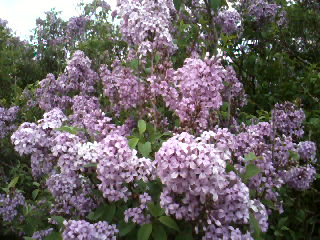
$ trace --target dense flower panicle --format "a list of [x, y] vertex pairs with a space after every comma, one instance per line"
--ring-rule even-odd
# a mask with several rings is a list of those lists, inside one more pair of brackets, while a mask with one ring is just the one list
[[276, 4], [271, 4], [266, 0], [252, 0], [248, 9], [249, 16], [253, 17], [255, 21], [259, 21], [258, 22], [272, 19], [276, 16], [279, 6]]
[[241, 132], [235, 136], [236, 147], [236, 151], [234, 153], [237, 158], [242, 161], [242, 157], [246, 154], [253, 152], [258, 156], [261, 155], [264, 150], [268, 149], [268, 145], [266, 144], [265, 139], [269, 139], [272, 135], [273, 133], [271, 124], [267, 122], [259, 122], [261, 123], [250, 125], [245, 127], [245, 130]]
[[118, 15], [121, 19], [121, 25], [120, 29], [123, 39], [132, 46], [137, 46], [139, 55], [145, 56], [149, 53], [158, 50], [170, 53], [174, 51], [176, 47], [170, 33], [171, 24], [170, 19], [170, 9], [172, 6], [172, 2], [165, 0], [154, 1], [148, 0], [140, 0], [136, 1], [130, 0], [119, 0], [118, 3], [119, 8]]
[[298, 149], [297, 149], [301, 159], [305, 160], [306, 161], [310, 161], [314, 163], [316, 162], [316, 144], [314, 142], [310, 141], [303, 141], [305, 142], [300, 142], [298, 145]]
[[56, 201], [55, 205], [51, 212], [57, 214], [61, 213], [69, 215], [78, 215], [83, 216], [89, 212], [96, 207], [96, 205], [92, 198], [89, 196], [92, 187], [89, 182], [74, 172], [67, 172], [69, 173], [52, 174], [48, 179], [46, 183], [49, 190], [54, 197]]
[[210, 131], [204, 131], [199, 138], [199, 140], [204, 142], [205, 143], [210, 144], [214, 144], [217, 148], [221, 149], [230, 150], [235, 150], [236, 148], [235, 136], [231, 133], [229, 131], [227, 128], [222, 128], [216, 127], [214, 130]]
[[[226, 186], [226, 178], [223, 174], [226, 164], [225, 160], [231, 156], [228, 153], [214, 148], [207, 144], [196, 142], [195, 138], [187, 133], [182, 133], [171, 138], [165, 142], [156, 154], [157, 168], [157, 175], [170, 191], [181, 194], [188, 191], [197, 196], [200, 196], [204, 202], [207, 195], [212, 195], [212, 199], [215, 201], [218, 197], [218, 192]], [[213, 181], [216, 182], [216, 189], [210, 189]]]
[[4, 28], [5, 28], [8, 23], [9, 22], [5, 20], [0, 18], [0, 26]]
[[0, 139], [4, 138], [5, 137], [16, 129], [16, 124], [15, 126], [14, 122], [20, 109], [16, 106], [8, 108], [6, 108], [0, 107]]
[[57, 132], [55, 137], [53, 140], [53, 147], [51, 147], [51, 152], [53, 156], [58, 158], [58, 165], [60, 168], [62, 172], [67, 172], [77, 170], [76, 165], [77, 156], [79, 144], [80, 144], [84, 141], [81, 138], [76, 135], [66, 132]]
[[[52, 109], [56, 107], [63, 109], [67, 108], [71, 103], [72, 99], [69, 95], [68, 97], [65, 89], [64, 89], [58, 80], [57, 81], [55, 77], [53, 74], [49, 73], [46, 77], [46, 78], [40, 81], [39, 86], [36, 91], [37, 100], [40, 108], [46, 111], [50, 111]], [[61, 96], [57, 95], [58, 92]]]
[[50, 112], [46, 112], [41, 120], [38, 121], [38, 125], [34, 123], [30, 123], [26, 122], [21, 125], [16, 132], [15, 131], [11, 137], [11, 142], [15, 145], [15, 149], [20, 155], [31, 154], [31, 163], [32, 173], [35, 178], [39, 177], [44, 174], [47, 174], [51, 172], [56, 163], [56, 157], [52, 154], [51, 149], [56, 142], [54, 143], [55, 133], [54, 129], [62, 126], [63, 122], [67, 120], [66, 116], [65, 116], [61, 110], [57, 108], [53, 108]]
[[19, 192], [14, 191], [16, 192], [12, 193], [9, 195], [4, 194], [0, 194], [0, 217], [6, 222], [12, 222], [18, 215], [18, 209], [16, 209], [20, 206], [24, 207], [26, 205], [24, 196]]
[[97, 178], [102, 182], [98, 186], [102, 192], [104, 197], [111, 201], [117, 201], [121, 199], [127, 201], [131, 194], [128, 188], [124, 185], [132, 182], [135, 180], [148, 180], [153, 174], [153, 166], [150, 159], [143, 158], [139, 159], [136, 151], [129, 148], [127, 139], [126, 138], [115, 133], [108, 135], [108, 136], [100, 142], [100, 159], [97, 168]]
[[305, 115], [302, 109], [295, 106], [293, 103], [289, 102], [285, 102], [281, 104], [276, 104], [273, 110], [272, 111], [272, 118], [274, 126], [279, 133], [282, 134], [289, 136], [294, 136], [301, 137], [304, 133], [302, 124], [305, 119]]
[[106, 116], [104, 112], [100, 108], [99, 100], [95, 97], [75, 96], [73, 99], [73, 104], [72, 106], [73, 114], [69, 117], [73, 125], [79, 128], [84, 128], [91, 137], [97, 141], [101, 141], [105, 137], [112, 131], [117, 127], [111, 123], [112, 119]]
[[218, 15], [216, 18], [217, 23], [221, 26], [223, 32], [227, 34], [232, 34], [238, 31], [240, 26], [241, 17], [239, 13], [235, 10], [226, 10], [222, 11], [219, 11]]
[[[206, 133], [197, 139], [187, 133], [182, 133], [171, 138], [164, 143], [155, 156], [155, 160], [157, 164], [157, 174], [164, 185], [164, 189], [160, 196], [160, 205], [165, 211], [167, 215], [174, 215], [177, 219], [194, 220], [201, 214], [205, 213], [208, 224], [227, 227], [232, 223], [247, 224], [249, 217], [249, 209], [250, 205], [249, 190], [246, 185], [241, 182], [240, 178], [236, 176], [234, 172], [227, 173], [225, 170], [227, 161], [231, 159], [230, 150], [227, 145], [221, 143], [221, 149], [217, 148], [216, 142], [211, 143], [210, 135], [214, 136], [214, 134]], [[206, 228], [207, 223], [202, 226]]]
[[282, 137], [277, 137], [272, 141], [274, 141], [273, 145], [273, 149], [274, 165], [279, 168], [284, 167], [286, 167], [288, 165], [289, 161], [295, 161], [292, 159], [290, 159], [292, 153], [296, 153], [297, 149], [296, 150], [296, 145], [293, 141], [291, 137], [284, 136], [281, 138]]
[[140, 81], [137, 77], [133, 75], [133, 71], [130, 69], [122, 66], [118, 63], [116, 61], [113, 65], [113, 70], [109, 71], [105, 65], [100, 68], [100, 74], [104, 88], [104, 95], [107, 96], [112, 105], [112, 109], [118, 114], [123, 110], [127, 110], [136, 106], [140, 106], [144, 103], [146, 96], [145, 90], [146, 91], [144, 83]]
[[133, 223], [135, 223], [141, 225], [148, 223], [150, 223], [151, 219], [151, 215], [147, 214], [147, 216], [144, 212], [144, 210], [147, 209], [147, 204], [152, 200], [148, 193], [145, 193], [139, 196], [140, 204], [138, 207], [132, 208], [128, 208], [124, 213], [124, 220], [128, 223], [130, 219]]
[[21, 155], [26, 154], [30, 154], [35, 151], [36, 151], [35, 142], [35, 138], [40, 137], [36, 135], [36, 131], [37, 125], [33, 123], [24, 122], [11, 136], [11, 140], [14, 145], [15, 151], [16, 151]]
[[100, 221], [94, 224], [89, 223], [84, 220], [70, 220], [68, 221], [64, 221], [64, 224], [65, 228], [62, 234], [62, 236], [63, 240], [81, 240], [79, 239], [88, 240], [116, 240], [116, 234], [119, 232], [115, 225], [110, 225], [105, 221]]
[[54, 130], [52, 129], [58, 128], [62, 126], [63, 122], [67, 120], [67, 118], [64, 114], [61, 109], [57, 108], [55, 108], [50, 111], [45, 113], [44, 114], [42, 119], [38, 121], [39, 125], [38, 125], [41, 129], [45, 130], [49, 129]]
[[92, 142], [87, 142], [83, 144], [81, 144], [79, 143], [77, 147], [78, 153], [77, 151], [77, 156], [74, 162], [74, 166], [73, 164], [74, 169], [79, 170], [84, 170], [84, 166], [90, 164], [97, 164], [99, 159], [101, 156], [99, 153], [100, 147], [99, 143], [95, 142], [91, 143]]
[[229, 239], [236, 240], [254, 240], [249, 232], [246, 232], [244, 235], [239, 228], [235, 228], [231, 226], [226, 227], [224, 226], [218, 226], [218, 227], [212, 224], [211, 226], [210, 224], [206, 230], [205, 234], [202, 238], [202, 240], [216, 240], [220, 239], [225, 240]]
[[286, 171], [281, 172], [281, 175], [283, 179], [283, 181], [293, 188], [299, 190], [305, 190], [309, 188], [310, 188], [311, 183], [315, 180], [316, 174], [316, 170], [312, 165], [309, 165], [305, 166], [299, 167], [294, 167]]
[[67, 37], [73, 38], [77, 36], [79, 36], [85, 33], [86, 27], [90, 19], [86, 16], [76, 16], [78, 17], [74, 17], [70, 18], [67, 24], [66, 31]]
[[78, 50], [69, 61], [64, 73], [62, 74], [56, 80], [53, 74], [48, 74], [46, 78], [40, 81], [40, 86], [36, 92], [40, 108], [46, 111], [48, 111], [55, 107], [57, 107], [61, 109], [65, 109], [71, 106], [73, 100], [69, 93], [74, 94], [86, 95], [90, 94], [95, 91], [94, 87], [98, 80], [98, 74], [91, 69], [91, 62], [89, 58], [85, 56], [83, 52]]
[[81, 51], [79, 50], [74, 53], [67, 66], [65, 70], [65, 78], [62, 82], [62, 86], [70, 91], [79, 91], [83, 94], [91, 93], [95, 91], [94, 87], [99, 78], [97, 73], [91, 69], [91, 60]]
[[166, 79], [149, 78], [151, 85], [151, 93], [157, 95], [161, 95], [164, 99], [167, 106], [177, 114], [183, 125], [187, 125], [189, 127], [194, 127], [199, 130], [207, 128], [210, 117], [210, 112], [219, 109], [222, 104], [222, 99], [221, 92], [224, 87], [221, 75], [224, 70], [220, 63], [213, 59], [202, 61], [204, 60], [193, 58], [186, 59], [183, 67], [175, 71], [172, 69], [168, 70]]
[[49, 229], [42, 230], [34, 232], [31, 238], [37, 240], [42, 240], [53, 231], [53, 228], [49, 228]]

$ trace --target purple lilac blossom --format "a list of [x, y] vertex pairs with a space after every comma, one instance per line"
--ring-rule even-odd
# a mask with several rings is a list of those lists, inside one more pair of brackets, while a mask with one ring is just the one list
[[67, 220], [69, 221], [64, 221], [64, 224], [65, 228], [62, 234], [62, 236], [63, 240], [77, 240], [81, 239], [86, 240], [116, 240], [116, 235], [119, 231], [118, 230], [114, 224], [112, 225], [109, 224], [105, 221], [100, 221], [94, 224], [89, 223], [84, 220]]
[[148, 193], [145, 193], [139, 196], [140, 204], [138, 207], [132, 208], [128, 208], [124, 213], [124, 221], [128, 223], [130, 219], [133, 223], [135, 223], [141, 225], [148, 223], [150, 223], [151, 219], [151, 215], [147, 214], [144, 213], [144, 210], [147, 209], [147, 204], [152, 200]]
[[216, 21], [221, 27], [223, 32], [227, 34], [231, 34], [236, 33], [239, 29], [241, 18], [240, 14], [235, 10], [226, 10], [222, 11], [219, 11], [217, 18], [216, 16]]
[[224, 89], [223, 80], [221, 76], [224, 69], [215, 59], [207, 59], [204, 61], [200, 59], [189, 58], [186, 59], [183, 67], [176, 70], [171, 69], [167, 71], [166, 78], [158, 79], [154, 77], [149, 78], [148, 81], [150, 82], [151, 94], [157, 95], [161, 95], [164, 99], [167, 106], [176, 113], [183, 125], [199, 130], [208, 128], [211, 111], [218, 110], [222, 104], [222, 100], [221, 91]]
[[315, 179], [316, 175], [316, 169], [311, 165], [300, 167], [301, 166], [295, 167], [294, 167], [286, 171], [281, 172], [282, 177], [284, 182], [288, 184], [291, 187], [298, 190], [305, 190], [309, 188], [312, 183]]
[[164, 0], [152, 1], [154, 0], [140, 0], [136, 1], [132, 0], [119, 0], [118, 3], [119, 8], [118, 15], [121, 19], [121, 24], [120, 31], [124, 40], [132, 46], [137, 46], [139, 55], [145, 56], [150, 52], [157, 50], [163, 51], [171, 54], [176, 48], [170, 33], [171, 23], [170, 9], [172, 6], [172, 2]]
[[276, 4], [271, 4], [266, 0], [252, 0], [248, 9], [248, 12], [249, 16], [253, 17], [255, 21], [259, 22], [272, 19], [276, 16], [279, 6]]
[[55, 204], [51, 212], [53, 214], [65, 214], [75, 216], [75, 215], [84, 216], [89, 212], [97, 206], [90, 196], [92, 188], [91, 184], [85, 179], [79, 175], [74, 172], [67, 172], [69, 173], [52, 174], [48, 179], [46, 183], [49, 190], [55, 199]]
[[6, 108], [0, 107], [0, 139], [4, 138], [5, 137], [15, 130], [17, 128], [14, 122], [20, 109], [16, 106], [8, 108]]
[[11, 222], [19, 215], [18, 210], [17, 208], [20, 206], [24, 207], [26, 204], [24, 196], [19, 192], [15, 191], [14, 193], [11, 193], [7, 195], [5, 194], [0, 194], [0, 217], [6, 222]]
[[274, 126], [276, 129], [280, 134], [284, 134], [288, 136], [294, 136], [301, 137], [304, 133], [302, 124], [305, 119], [305, 115], [302, 109], [297, 107], [293, 103], [289, 102], [285, 102], [281, 104], [276, 104], [273, 110], [272, 111], [272, 117]]
[[314, 163], [317, 161], [316, 158], [316, 145], [314, 142], [310, 141], [303, 141], [305, 142], [300, 142], [298, 145], [298, 153], [300, 156], [300, 158], [306, 161], [310, 161]]
[[145, 87], [144, 83], [139, 80], [133, 73], [132, 69], [121, 66], [119, 62], [115, 61], [113, 64], [113, 70], [110, 72], [106, 66], [102, 66], [100, 69], [101, 74], [100, 75], [101, 79], [102, 79], [104, 95], [108, 97], [109, 101], [111, 102], [111, 106], [113, 110], [117, 115], [123, 110], [127, 110], [134, 107], [141, 106], [144, 102], [146, 98]]
[[42, 240], [53, 231], [53, 228], [49, 228], [49, 229], [42, 230], [34, 232], [31, 238], [37, 240]]
[[132, 194], [125, 185], [136, 180], [140, 180], [147, 181], [153, 174], [153, 166], [150, 159], [142, 158], [138, 158], [136, 150], [130, 149], [126, 138], [115, 133], [108, 135], [108, 136], [100, 142], [100, 149], [98, 149], [100, 158], [97, 168], [97, 178], [102, 182], [98, 186], [104, 197], [112, 202], [122, 199], [126, 201]]

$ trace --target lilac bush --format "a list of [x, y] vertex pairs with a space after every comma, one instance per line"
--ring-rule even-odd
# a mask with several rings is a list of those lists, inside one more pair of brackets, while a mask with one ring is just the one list
[[[298, 193], [311, 187], [316, 177], [316, 144], [304, 138], [304, 122], [306, 118], [303, 109], [288, 101], [275, 104], [269, 115], [259, 119], [238, 114], [251, 101], [245, 92], [244, 83], [240, 80], [247, 77], [236, 72], [242, 67], [233, 63], [227, 55], [229, 42], [240, 35], [242, 16], [236, 10], [220, 10], [207, 2], [193, 2], [199, 10], [191, 11], [187, 2], [179, 9], [176, 2], [164, 0], [121, 0], [113, 17], [118, 17], [121, 22], [119, 29], [122, 38], [128, 45], [128, 53], [121, 52], [111, 60], [112, 64], [93, 67], [90, 59], [80, 50], [74, 52], [68, 61], [65, 70], [55, 76], [52, 72], [39, 82], [36, 91], [37, 105], [44, 113], [38, 121], [23, 122], [10, 138], [17, 153], [29, 160], [33, 178], [31, 195], [33, 199], [26, 204], [23, 195], [9, 188], [10, 195], [0, 194], [0, 214], [5, 221], [9, 222], [19, 215], [16, 208], [27, 205], [25, 212], [39, 208], [46, 204], [50, 207], [44, 228], [40, 223], [30, 236], [36, 240], [61, 234], [62, 239], [111, 239], [141, 236], [157, 238], [159, 232], [171, 240], [179, 230], [194, 239], [253, 239], [268, 232], [274, 213], [280, 215], [284, 212], [282, 190], [287, 189]], [[276, 18], [278, 5], [261, 0], [248, 1], [248, 13], [256, 23]], [[181, 61], [177, 47], [187, 43], [177, 41], [176, 35], [196, 29], [205, 32], [212, 28], [217, 31], [211, 36], [193, 36], [201, 40], [198, 46], [183, 46], [194, 50], [186, 53]], [[70, 19], [66, 26], [66, 37], [76, 37], [85, 34], [87, 25], [92, 22], [86, 14]], [[5, 129], [13, 123], [17, 108], [0, 109], [0, 125], [3, 136], [14, 129]], [[223, 51], [212, 45], [209, 54], [200, 47], [208, 39], [219, 44], [218, 34], [222, 34], [225, 45]], [[106, 2], [95, 0], [87, 11], [99, 8], [109, 11], [110, 7]], [[51, 22], [59, 22], [55, 15], [48, 15]], [[201, 21], [201, 25], [193, 26], [191, 21]], [[181, 22], [179, 26], [173, 24], [174, 19]], [[198, 19], [206, 12], [207, 18]]]

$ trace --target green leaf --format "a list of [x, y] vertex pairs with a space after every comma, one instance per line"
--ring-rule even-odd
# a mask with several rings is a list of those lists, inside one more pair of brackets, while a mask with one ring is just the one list
[[119, 236], [122, 237], [126, 235], [132, 231], [134, 229], [135, 225], [135, 224], [131, 222], [125, 223], [127, 222], [120, 222], [119, 227]]
[[61, 234], [58, 232], [54, 231], [52, 232], [43, 239], [45, 240], [62, 240]]
[[24, 237], [24, 240], [34, 240], [34, 238], [30, 237]]
[[166, 226], [178, 231], [180, 231], [180, 230], [176, 222], [175, 221], [175, 220], [168, 216], [161, 216], [159, 219], [160, 222]]
[[136, 239], [143, 240], [148, 240], [151, 234], [152, 230], [152, 224], [146, 224], [142, 225], [138, 231], [138, 238]]
[[167, 240], [167, 235], [165, 230], [161, 225], [157, 224], [155, 224], [154, 226], [153, 224], [152, 235], [153, 239], [156, 240]]
[[253, 161], [257, 159], [257, 157], [253, 152], [249, 152], [251, 153], [245, 154], [244, 159], [245, 162], [248, 162]]
[[175, 240], [193, 240], [193, 238], [192, 233], [188, 233], [182, 232], [183, 233], [179, 233], [175, 238]]
[[140, 135], [142, 135], [146, 130], [146, 122], [143, 120], [139, 120], [138, 123], [138, 127]]
[[37, 197], [40, 190], [39, 189], [35, 189], [32, 193], [32, 197], [34, 201]]
[[132, 138], [128, 141], [128, 143], [129, 147], [133, 149], [134, 149], [139, 141], [139, 138], [134, 138], [136, 137]]
[[212, 9], [216, 11], [220, 8], [221, 4], [221, 0], [209, 0], [210, 5]]
[[97, 163], [88, 163], [90, 164], [86, 164], [82, 167], [86, 168], [95, 167], [96, 168], [97, 167]]
[[246, 167], [246, 170], [244, 174], [242, 174], [242, 179], [244, 180], [248, 180], [254, 176], [261, 172], [261, 171], [256, 165], [252, 164], [248, 164]]
[[179, 10], [181, 6], [181, 0], [173, 0], [174, 5], [177, 11], [179, 11]]
[[107, 205], [104, 207], [103, 214], [102, 218], [108, 222], [111, 222], [115, 214], [116, 210], [116, 206], [113, 204], [111, 205]]
[[300, 157], [298, 153], [293, 151], [289, 150], [289, 155], [290, 159], [294, 160], [295, 161], [299, 161]]
[[63, 125], [65, 126], [61, 126], [60, 128], [56, 128], [54, 129], [58, 131], [67, 132], [72, 134], [76, 134], [80, 131], [82, 130], [79, 128], [77, 128], [69, 126]]
[[61, 216], [52, 216], [51, 218], [55, 221], [60, 225], [63, 225], [63, 223], [65, 219]]
[[154, 203], [150, 203], [149, 205], [148, 203], [148, 208], [152, 216], [157, 217], [162, 216], [160, 215], [164, 214], [164, 210], [159, 206], [161, 205], [156, 204], [158, 205], [154, 205]]
[[134, 70], [138, 70], [139, 66], [139, 60], [137, 59], [133, 59], [135, 60], [130, 61], [128, 65], [130, 65], [128, 66]]
[[10, 188], [14, 188], [18, 182], [19, 178], [19, 176], [18, 176], [13, 179], [11, 181], [8, 185], [9, 190]]
[[151, 143], [149, 142], [147, 142], [143, 144], [141, 143], [138, 144], [138, 149], [140, 153], [141, 153], [143, 157], [148, 157], [152, 150], [151, 149]]
[[259, 224], [255, 217], [253, 213], [250, 212], [249, 216], [249, 220], [250, 226], [253, 231], [253, 236], [255, 240], [262, 240], [261, 231]]
[[226, 172], [228, 173], [232, 171], [235, 173], [237, 173], [237, 171], [234, 166], [229, 163], [227, 163], [226, 166]]

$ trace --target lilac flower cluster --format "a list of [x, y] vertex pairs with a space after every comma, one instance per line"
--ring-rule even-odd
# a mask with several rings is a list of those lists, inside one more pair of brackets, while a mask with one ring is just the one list
[[14, 107], [6, 108], [0, 107], [0, 139], [4, 138], [5, 137], [16, 129], [16, 127], [14, 124], [15, 119], [16, 121], [17, 114], [19, 111], [19, 107], [15, 106]]
[[316, 144], [314, 142], [310, 141], [303, 141], [298, 144], [298, 152], [300, 156], [300, 158], [306, 161], [308, 161], [308, 160], [314, 163], [316, 162]]
[[[234, 172], [227, 173], [225, 169], [227, 161], [230, 161], [231, 157], [230, 152], [228, 148], [220, 149], [214, 144], [208, 144], [208, 137], [205, 137], [202, 141], [201, 137], [197, 139], [187, 133], [182, 133], [171, 138], [163, 144], [155, 156], [155, 160], [157, 164], [157, 174], [164, 185], [165, 185], [160, 197], [160, 205], [165, 211], [167, 215], [173, 215], [178, 219], [195, 220], [202, 216], [199, 222], [200, 227], [205, 233], [204, 239], [211, 239], [213, 234], [217, 234], [225, 239], [230, 235], [229, 228], [231, 224], [248, 224], [250, 204], [249, 191], [247, 187]], [[210, 232], [212, 228], [217, 229], [224, 229], [227, 231]], [[205, 215], [205, 222], [201, 222], [203, 219]]]
[[118, 2], [119, 10], [118, 15], [121, 19], [121, 25], [120, 29], [123, 39], [132, 46], [137, 46], [139, 55], [145, 56], [149, 53], [158, 50], [170, 53], [174, 51], [176, 47], [170, 33], [171, 24], [170, 19], [170, 7], [172, 6], [172, 2], [164, 0], [153, 1], [151, 0], [140, 0], [136, 1], [130, 0], [122, 0]]
[[167, 71], [166, 78], [162, 79], [152, 77], [147, 81], [151, 82], [151, 93], [155, 95], [160, 95], [164, 98], [166, 105], [178, 115], [182, 124], [188, 127], [198, 129], [205, 129], [208, 127], [210, 118], [210, 112], [219, 109], [222, 104], [222, 99], [221, 92], [224, 88], [222, 76], [223, 68], [220, 63], [213, 59], [207, 59], [204, 61], [200, 59], [192, 58], [186, 59], [183, 67], [175, 71], [171, 69]]
[[110, 72], [106, 66], [102, 66], [100, 69], [101, 74], [100, 75], [104, 88], [104, 95], [107, 96], [111, 104], [112, 110], [119, 114], [123, 110], [127, 110], [139, 106], [143, 104], [146, 97], [146, 91], [144, 83], [142, 82], [134, 75], [132, 70], [128, 68], [121, 66], [117, 61], [113, 63], [113, 70]]
[[305, 190], [309, 188], [310, 188], [311, 183], [315, 180], [316, 174], [316, 169], [311, 165], [305, 165], [307, 166], [299, 167], [294, 167], [286, 171], [286, 170], [280, 173], [283, 179], [283, 181], [293, 188], [299, 190]]
[[101, 221], [94, 224], [89, 223], [84, 220], [71, 220], [67, 221], [64, 221], [64, 224], [65, 228], [62, 234], [62, 236], [63, 240], [76, 240], [80, 239], [91, 240], [116, 240], [116, 234], [119, 232], [115, 225], [110, 225], [105, 221]]
[[272, 118], [274, 126], [279, 133], [282, 134], [289, 136], [294, 136], [301, 137], [304, 133], [302, 124], [305, 119], [305, 115], [302, 109], [295, 106], [293, 103], [289, 102], [285, 102], [281, 104], [276, 104], [272, 112]]
[[248, 12], [249, 16], [253, 17], [255, 21], [259, 22], [272, 19], [276, 16], [279, 6], [276, 4], [267, 3], [269, 2], [266, 0], [252, 0], [248, 9]]
[[0, 215], [4, 222], [11, 222], [17, 217], [19, 213], [17, 208], [21, 206], [23, 207], [26, 205], [24, 196], [19, 192], [16, 191], [7, 195], [5, 194], [0, 194]]
[[148, 223], [150, 223], [151, 217], [151, 215], [147, 214], [147, 216], [144, 212], [144, 210], [147, 209], [147, 204], [152, 200], [148, 193], [145, 193], [139, 196], [140, 204], [138, 207], [132, 208], [128, 208], [124, 213], [124, 221], [128, 223], [130, 219], [133, 223], [135, 223], [141, 225]]
[[76, 127], [85, 129], [90, 136], [92, 138], [98, 141], [102, 140], [105, 137], [112, 131], [116, 129], [115, 125], [111, 123], [111, 118], [107, 117], [100, 107], [99, 100], [95, 97], [75, 96], [73, 99], [73, 106], [72, 104], [73, 115], [69, 116], [72, 123]]
[[49, 177], [46, 183], [49, 190], [54, 197], [56, 201], [54, 207], [51, 211], [52, 214], [63, 214], [75, 216], [76, 215], [83, 216], [95, 208], [95, 204], [92, 198], [89, 196], [91, 192], [92, 187], [89, 182], [74, 172], [54, 174]]
[[53, 231], [53, 228], [49, 228], [49, 229], [42, 230], [34, 232], [31, 238], [37, 240], [42, 240], [47, 236]]
[[227, 34], [231, 34], [235, 33], [239, 30], [240, 26], [241, 17], [239, 13], [235, 10], [225, 10], [223, 11], [219, 11], [217, 18], [216, 16], [216, 21], [221, 27], [223, 32]]
[[4, 28], [5, 28], [8, 23], [9, 22], [0, 18], [0, 26]]
[[139, 158], [136, 156], [137, 152], [129, 148], [127, 139], [115, 133], [109, 135], [104, 139], [100, 143], [99, 155], [100, 157], [97, 168], [97, 178], [102, 182], [98, 186], [102, 192], [104, 197], [111, 201], [117, 201], [121, 199], [127, 201], [131, 194], [131, 193], [126, 185], [133, 182], [135, 180], [142, 180], [147, 181], [152, 176], [153, 170], [153, 166], [150, 159], [143, 158]]
[[247, 231], [244, 235], [239, 228], [235, 228], [231, 226], [226, 227], [224, 226], [218, 226], [218, 227], [212, 224], [211, 226], [210, 224], [206, 230], [205, 234], [202, 239], [203, 240], [215, 240], [220, 239], [225, 240], [229, 239], [236, 240], [253, 240], [250, 233], [248, 232]]
[[66, 36], [68, 36], [70, 38], [75, 38], [76, 36], [80, 36], [84, 34], [86, 30], [86, 26], [90, 20], [89, 17], [85, 16], [79, 16], [75, 17], [71, 17], [68, 22], [66, 28]]
[[40, 177], [41, 175], [50, 173], [53, 169], [56, 162], [56, 157], [52, 154], [51, 149], [56, 142], [54, 142], [55, 133], [54, 129], [61, 127], [63, 122], [67, 120], [66, 116], [63, 113], [60, 109], [54, 108], [49, 112], [45, 113], [42, 119], [38, 121], [38, 125], [34, 123], [30, 123], [26, 122], [21, 125], [16, 132], [15, 131], [11, 137], [11, 140], [14, 145], [15, 150], [21, 155], [31, 154], [31, 163], [32, 173], [35, 178]]
[[38, 98], [39, 105], [43, 110], [48, 111], [55, 107], [59, 107], [61, 109], [65, 109], [72, 104], [72, 96], [67, 95], [71, 93], [73, 94], [76, 93], [82, 95], [87, 95], [94, 92], [94, 87], [98, 80], [98, 74], [91, 69], [91, 61], [86, 57], [82, 51], [76, 51], [73, 56], [71, 60], [69, 61], [64, 73], [62, 74], [56, 80], [53, 74], [48, 74], [46, 78], [39, 82], [40, 87], [37, 89], [36, 94]]

